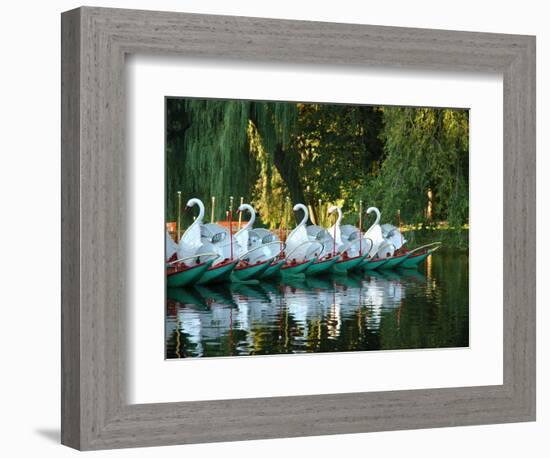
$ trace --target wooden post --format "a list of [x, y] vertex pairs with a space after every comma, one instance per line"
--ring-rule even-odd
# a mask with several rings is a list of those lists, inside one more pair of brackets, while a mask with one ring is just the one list
[[215, 196], [212, 196], [211, 199], [211, 223], [214, 223], [215, 207]]
[[[243, 212], [239, 211], [239, 217], [238, 226], [238, 230], [242, 229], [241, 228], [242, 218], [242, 213]], [[242, 197], [240, 197], [240, 206], [242, 206], [244, 202], [244, 198]]]

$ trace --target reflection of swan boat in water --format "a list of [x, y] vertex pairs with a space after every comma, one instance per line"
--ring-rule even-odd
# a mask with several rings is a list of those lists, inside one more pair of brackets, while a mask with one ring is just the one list
[[[185, 354], [205, 355], [212, 356], [220, 354], [254, 354], [265, 351], [264, 342], [269, 345], [277, 345], [276, 329], [279, 328], [279, 335], [285, 335], [285, 345], [290, 345], [295, 352], [314, 351], [323, 339], [340, 340], [346, 323], [350, 320], [362, 329], [377, 333], [387, 313], [399, 308], [405, 296], [407, 281], [421, 281], [412, 271], [404, 271], [410, 280], [404, 280], [397, 271], [374, 271], [363, 275], [297, 276], [283, 277], [279, 283], [264, 282], [255, 284], [238, 282], [208, 286], [198, 286], [188, 289], [172, 288], [168, 290], [168, 297], [177, 303], [177, 317], [179, 328], [185, 335]], [[171, 330], [172, 323], [167, 325], [167, 333]]]

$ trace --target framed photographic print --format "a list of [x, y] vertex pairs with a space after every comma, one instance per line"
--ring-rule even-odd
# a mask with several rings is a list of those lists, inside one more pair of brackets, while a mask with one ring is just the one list
[[535, 39], [523, 36], [82, 7], [62, 15], [62, 443], [81, 450], [361, 432], [534, 420], [535, 410]]

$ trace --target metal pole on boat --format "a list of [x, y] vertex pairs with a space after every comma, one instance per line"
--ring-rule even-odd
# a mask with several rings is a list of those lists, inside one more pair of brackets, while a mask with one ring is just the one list
[[320, 199], [318, 200], [319, 210], [318, 208], [319, 221], [317, 221], [314, 223], [320, 226], [321, 226], [321, 222], [322, 208], [322, 200]]
[[181, 191], [177, 191], [177, 232], [176, 237], [178, 244], [180, 239], [181, 218]]
[[[334, 225], [333, 236], [333, 257], [335, 256], [336, 252], [336, 221]], [[338, 216], [337, 217], [338, 219]]]
[[211, 223], [214, 223], [215, 207], [215, 200], [216, 200], [215, 196], [212, 196], [211, 199]]
[[232, 216], [233, 200], [233, 196], [230, 196], [229, 216], [229, 221], [230, 241], [230, 259], [233, 260], [233, 245], [232, 241], [233, 237], [232, 230]]
[[278, 233], [279, 231], [280, 247], [280, 254], [282, 254], [283, 250], [282, 228], [283, 222], [284, 208], [282, 208], [279, 214], [278, 222], [279, 224], [279, 228]]
[[359, 233], [360, 239], [359, 237], [360, 247], [360, 255], [362, 255], [362, 203], [363, 203], [361, 199], [359, 202]]
[[[241, 228], [242, 218], [242, 212], [239, 212], [238, 230], [242, 229]], [[240, 206], [242, 206], [244, 202], [244, 198], [242, 197], [240, 197]]]

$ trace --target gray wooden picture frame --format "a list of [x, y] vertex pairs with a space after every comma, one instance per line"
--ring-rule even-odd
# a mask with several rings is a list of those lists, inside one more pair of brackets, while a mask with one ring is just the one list
[[[303, 436], [525, 421], [535, 420], [535, 37], [526, 36], [327, 23], [83, 7], [62, 13], [62, 443], [80, 450]], [[125, 278], [126, 228], [125, 58], [127, 54], [142, 53], [275, 62], [394, 67], [452, 71], [494, 72], [504, 74], [504, 302], [503, 385], [231, 400], [131, 405], [125, 399], [125, 353], [127, 292]]]

